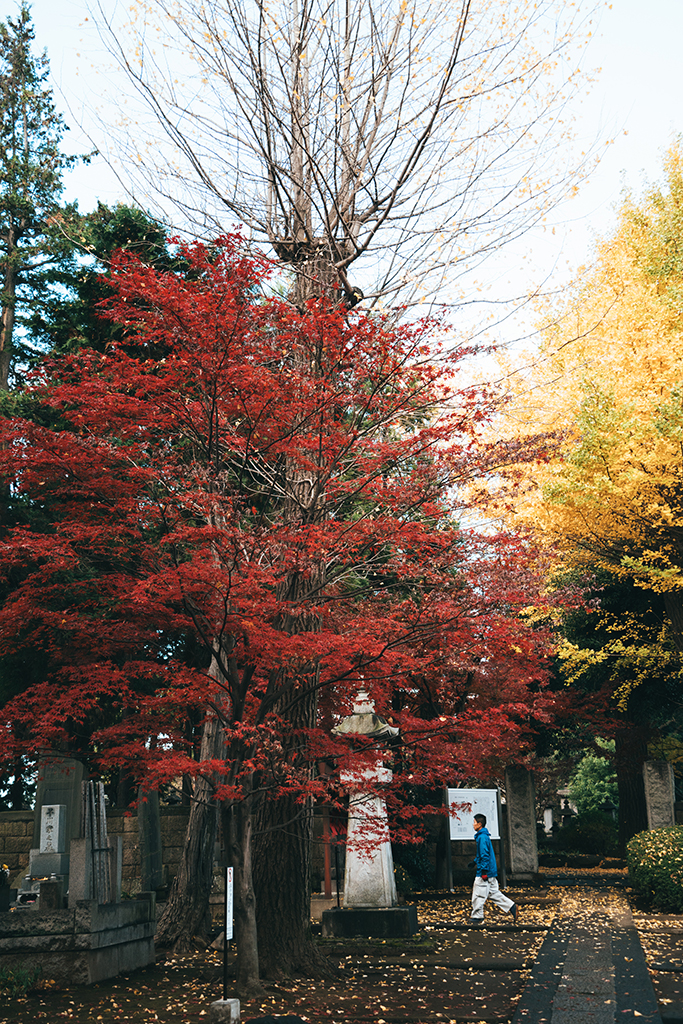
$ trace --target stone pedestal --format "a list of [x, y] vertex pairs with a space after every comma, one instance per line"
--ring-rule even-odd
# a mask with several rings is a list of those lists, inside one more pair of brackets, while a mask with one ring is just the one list
[[91, 900], [78, 901], [72, 908], [44, 912], [40, 909], [0, 914], [0, 968], [14, 969], [20, 967], [29, 970], [40, 967], [42, 977], [66, 985], [93, 984], [154, 962], [155, 894], [143, 894], [149, 898], [102, 906]]
[[323, 911], [322, 920], [322, 934], [326, 937], [347, 937], [359, 936], [379, 938], [407, 938], [415, 934], [419, 929], [416, 906], [412, 905], [380, 908], [335, 908]]
[[508, 869], [508, 879], [515, 881], [538, 881], [538, 859], [534, 780], [531, 772], [519, 767], [507, 768], [505, 773], [507, 822], [510, 855]]
[[48, 878], [52, 874], [68, 877], [69, 871], [69, 856], [65, 853], [40, 853], [39, 850], [31, 849], [29, 853], [29, 864], [28, 877], [32, 879]]
[[672, 765], [666, 761], [646, 761], [643, 766], [644, 784], [647, 808], [648, 826], [650, 830], [658, 828], [673, 826], [675, 822], [675, 795], [674, 774]]
[[223, 999], [212, 1002], [209, 1009], [209, 1020], [210, 1024], [218, 1024], [218, 1022], [227, 1022], [227, 1024], [233, 1024], [240, 1021], [240, 1003], [239, 999], [234, 998], [230, 999]]
[[38, 905], [38, 910], [42, 913], [59, 910], [63, 909], [64, 901], [64, 889], [62, 879], [56, 880], [45, 880], [40, 882]]

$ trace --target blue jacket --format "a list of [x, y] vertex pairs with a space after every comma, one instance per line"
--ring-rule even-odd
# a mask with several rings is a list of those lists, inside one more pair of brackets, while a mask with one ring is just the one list
[[484, 826], [475, 833], [476, 851], [476, 856], [475, 860], [477, 876], [481, 875], [482, 871], [486, 872], [489, 877], [497, 877], [497, 866], [494, 852], [488, 829]]

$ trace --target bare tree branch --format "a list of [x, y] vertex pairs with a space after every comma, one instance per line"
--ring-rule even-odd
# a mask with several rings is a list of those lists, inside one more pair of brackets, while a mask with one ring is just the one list
[[115, 26], [99, 4], [95, 15], [103, 38], [153, 118], [145, 148], [129, 124], [111, 137], [110, 149], [140, 169], [136, 187], [152, 188], [161, 209], [179, 211], [195, 232], [225, 230], [227, 217], [241, 222], [256, 242], [269, 242], [278, 258], [296, 271], [298, 300], [333, 284], [350, 294], [349, 269], [353, 263], [367, 293], [422, 298], [540, 220], [588, 168], [586, 156], [566, 165], [571, 129], [562, 119], [566, 104], [584, 79], [579, 70], [583, 35], [589, 35], [590, 9], [545, 0], [515, 4], [499, 0], [436, 0], [427, 8], [417, 0], [272, 0], [145, 0], [129, 25]]

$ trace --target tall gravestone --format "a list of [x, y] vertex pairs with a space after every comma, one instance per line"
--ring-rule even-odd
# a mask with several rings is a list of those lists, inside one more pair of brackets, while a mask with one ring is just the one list
[[20, 893], [39, 892], [39, 880], [55, 875], [63, 879], [65, 888], [68, 884], [70, 860], [69, 851], [71, 840], [80, 834], [81, 822], [81, 786], [85, 768], [80, 761], [51, 754], [39, 763], [39, 768], [35, 803], [33, 841], [29, 854], [28, 872], [24, 879]]
[[673, 826], [675, 822], [675, 787], [673, 767], [668, 761], [645, 761], [643, 767], [644, 785], [647, 809], [648, 825], [649, 830], [659, 828]]
[[159, 796], [158, 790], [147, 790], [140, 787], [138, 794], [138, 813], [137, 817], [141, 866], [141, 891], [155, 891], [163, 885], [162, 843], [161, 830]]
[[40, 825], [39, 846], [30, 850], [29, 873], [30, 878], [45, 878], [51, 875], [68, 876], [69, 871], [68, 840], [66, 831], [67, 807], [63, 804], [43, 804], [40, 810], [39, 821]]
[[75, 759], [55, 756], [40, 762], [39, 767], [35, 806], [34, 828], [32, 848], [40, 849], [41, 833], [41, 808], [45, 805], [64, 805], [65, 809], [64, 833], [66, 841], [66, 853], [71, 839], [78, 838], [81, 833], [81, 787], [84, 777], [84, 765]]
[[510, 875], [513, 880], [527, 881], [535, 881], [538, 873], [538, 857], [535, 800], [535, 788], [533, 774], [522, 767], [509, 767], [505, 773], [507, 822], [510, 856]]

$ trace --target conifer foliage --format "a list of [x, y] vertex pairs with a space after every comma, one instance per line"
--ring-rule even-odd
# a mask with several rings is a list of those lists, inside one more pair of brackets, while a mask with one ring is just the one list
[[59, 209], [63, 171], [73, 165], [77, 158], [64, 155], [59, 148], [65, 127], [62, 117], [55, 109], [48, 83], [49, 63], [46, 55], [36, 56], [32, 52], [34, 37], [29, 5], [22, 2], [17, 18], [0, 24], [0, 260], [2, 321], [0, 325], [0, 389], [6, 389], [15, 354], [17, 310], [30, 303], [33, 295], [41, 287], [45, 270], [71, 250], [70, 244], [60, 231], [60, 222], [74, 214], [74, 209]]
[[[22, 395], [16, 416], [4, 420], [0, 456], [17, 523], [0, 537], [4, 603], [0, 611], [1, 654], [17, 665], [31, 651], [31, 684], [4, 705], [0, 749], [10, 759], [51, 747], [85, 757], [96, 772], [123, 771], [154, 786], [181, 776], [193, 778], [195, 802], [222, 802], [236, 870], [236, 925], [243, 985], [258, 983], [249, 853], [254, 815], [261, 801], [289, 795], [305, 809], [314, 798], [339, 799], [337, 769], [377, 755], [331, 736], [330, 727], [350, 711], [359, 688], [369, 689], [379, 711], [400, 726], [400, 740], [390, 754], [398, 790], [443, 785], [445, 780], [491, 777], [501, 765], [528, 756], [537, 723], [549, 724], [559, 705], [546, 686], [548, 636], [524, 627], [519, 610], [540, 600], [522, 541], [498, 535], [481, 540], [455, 522], [458, 486], [504, 458], [501, 448], [481, 449], [472, 428], [486, 412], [482, 395], [455, 388], [458, 354], [439, 352], [433, 323], [401, 327], [312, 298], [303, 311], [263, 294], [268, 268], [229, 236], [214, 243], [179, 245], [184, 273], [154, 268], [125, 252], [114, 259], [104, 314], [124, 330], [104, 351], [90, 349], [45, 360]], [[213, 747], [199, 750], [190, 722], [214, 721]], [[297, 726], [296, 709], [316, 698], [317, 727]], [[416, 819], [405, 813], [399, 826], [403, 839], [416, 836]]]

